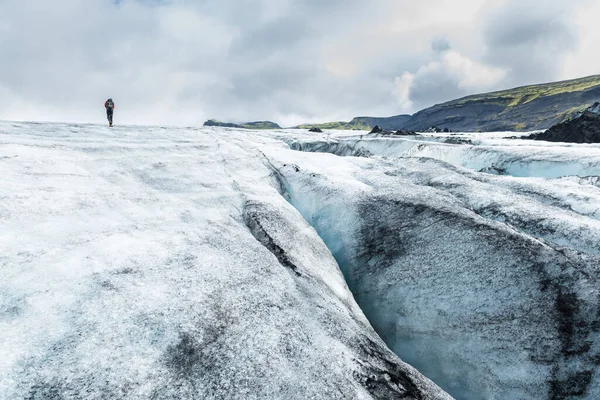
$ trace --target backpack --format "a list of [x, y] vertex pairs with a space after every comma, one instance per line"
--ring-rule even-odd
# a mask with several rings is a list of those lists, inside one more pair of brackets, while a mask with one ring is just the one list
[[114, 109], [112, 108], [114, 108], [114, 104], [112, 100], [113, 99], [108, 99], [110, 100], [107, 100], [106, 104], [106, 108]]

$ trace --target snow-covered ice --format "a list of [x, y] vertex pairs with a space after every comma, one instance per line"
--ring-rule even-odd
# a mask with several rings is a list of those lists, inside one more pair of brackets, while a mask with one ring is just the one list
[[[588, 144], [566, 144], [524, 140], [508, 140], [497, 135], [471, 134], [436, 135], [434, 134], [418, 138], [380, 137], [370, 135], [329, 137], [318, 140], [314, 138], [291, 138], [287, 140], [293, 149], [321, 152], [329, 152], [341, 156], [354, 155], [372, 155], [386, 157], [424, 157], [436, 159], [477, 171], [520, 177], [532, 177], [555, 178], [565, 176], [600, 176], [600, 145]], [[463, 142], [456, 146], [455, 141]]]
[[[600, 189], [597, 176], [587, 176], [600, 168], [599, 146], [549, 146], [542, 143], [537, 149], [512, 140], [471, 136], [471, 144], [445, 144], [434, 138], [376, 138], [362, 137], [282, 137], [293, 149], [355, 157], [293, 152], [268, 154], [279, 168], [289, 200], [316, 229], [338, 261], [357, 300], [378, 333], [394, 351], [458, 399], [497, 399], [600, 398], [599, 370], [600, 342], [599, 274], [600, 270]], [[471, 156], [484, 153], [489, 160], [518, 160], [531, 177], [500, 176], [479, 171], [485, 164]], [[548, 175], [542, 164], [550, 160], [557, 168]]]
[[350, 132], [316, 135], [297, 130], [255, 131], [215, 128], [118, 127], [112, 129], [91, 125], [14, 123], [0, 122], [0, 266], [0, 398], [351, 398], [451, 398], [417, 370], [459, 399], [493, 399], [600, 398], [599, 370], [600, 146], [566, 145], [506, 139], [506, 135], [433, 135], [405, 138], [384, 138]]
[[450, 399], [447, 395], [411, 367], [401, 362], [377, 336], [354, 301], [333, 257], [314, 230], [278, 192], [269, 163], [259, 148], [283, 149], [283, 143], [233, 131], [134, 127], [108, 128], [86, 125], [0, 123], [0, 271], [0, 399], [90, 398], [223, 399], [413, 398]]

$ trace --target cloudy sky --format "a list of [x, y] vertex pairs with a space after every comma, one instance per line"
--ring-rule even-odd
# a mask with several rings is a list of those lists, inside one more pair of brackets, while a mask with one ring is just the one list
[[141, 124], [197, 125], [209, 118], [237, 121], [269, 119], [287, 126], [303, 122], [348, 120], [357, 115], [386, 116], [413, 112], [430, 105], [472, 93], [600, 73], [600, 30], [597, 26], [600, 2], [591, 0], [281, 0], [0, 0], [0, 119], [89, 122], [104, 122], [103, 101], [110, 96], [116, 101], [115, 121], [122, 123]]

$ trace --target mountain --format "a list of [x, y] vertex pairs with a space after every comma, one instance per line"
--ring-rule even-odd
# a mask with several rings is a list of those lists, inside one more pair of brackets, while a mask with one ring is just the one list
[[360, 119], [356, 118], [349, 122], [344, 122], [340, 121], [336, 122], [321, 123], [313, 124], [305, 124], [299, 125], [295, 128], [302, 129], [316, 129], [316, 128], [324, 130], [368, 130], [370, 129], [369, 125], [363, 122]]
[[584, 110], [600, 99], [600, 74], [584, 78], [545, 84], [527, 86], [506, 90], [469, 96], [434, 106], [415, 113], [403, 128], [420, 131], [436, 126], [442, 128], [446, 127], [454, 131], [526, 131], [547, 129], [572, 117]]
[[340, 130], [370, 130], [377, 125], [385, 129], [401, 129], [411, 117], [410, 115], [399, 115], [392, 117], [385, 117], [381, 118], [373, 117], [357, 117], [348, 122], [333, 122], [317, 124], [304, 124], [297, 126], [297, 128], [304, 129], [310, 129], [314, 128]]
[[[403, 114], [390, 117], [357, 117], [348, 122], [332, 122], [316, 124], [302, 124], [295, 127], [301, 129], [319, 128], [325, 130], [370, 130], [377, 125], [385, 130], [400, 130], [423, 131], [432, 127], [447, 128], [453, 131], [474, 132], [509, 131], [524, 131], [543, 130], [566, 121], [578, 115], [600, 99], [600, 74], [578, 79], [519, 87], [511, 89], [468, 96], [433, 106], [411, 115]], [[214, 126], [251, 129], [282, 129], [278, 124], [268, 121], [261, 121], [238, 124], [209, 120], [203, 126]]]
[[263, 130], [272, 129], [282, 129], [279, 125], [273, 122], [269, 121], [262, 121], [250, 122], [239, 124], [218, 121], [212, 119], [207, 121], [202, 125], [207, 126], [227, 127], [231, 128], [254, 129], [259, 129]]
[[390, 117], [381, 118], [373, 117], [358, 117], [353, 119], [353, 121], [358, 121], [366, 125], [371, 129], [376, 126], [379, 126], [384, 129], [389, 130], [393, 130], [404, 129], [404, 126], [411, 120], [411, 115], [407, 114], [403, 114]]
[[257, 121], [255, 122], [249, 122], [242, 124], [241, 125], [242, 128], [247, 129], [262, 129], [260, 130], [269, 129], [281, 129], [281, 126], [273, 122], [269, 121]]
[[386, 118], [358, 117], [347, 123], [341, 122], [299, 125], [300, 128], [317, 127], [323, 129], [353, 129], [370, 130], [376, 125], [385, 130], [394, 130], [403, 129], [415, 131], [423, 131], [432, 127], [447, 128], [453, 131], [479, 131], [483, 132], [494, 131], [527, 131], [547, 129], [554, 125], [566, 121], [584, 110], [600, 99], [600, 74], [579, 79], [520, 87], [511, 89], [469, 96], [430, 107], [411, 115], [399, 115]]
[[232, 128], [241, 128], [241, 125], [230, 123], [223, 122], [211, 119], [204, 122], [203, 126], [225, 127]]

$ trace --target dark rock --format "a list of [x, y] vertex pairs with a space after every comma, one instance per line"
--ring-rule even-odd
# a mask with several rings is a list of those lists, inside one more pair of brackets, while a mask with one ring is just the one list
[[496, 175], [507, 175], [507, 172], [505, 168], [494, 166], [496, 165], [492, 165], [489, 167], [487, 167], [479, 170], [479, 172], [491, 174]]
[[450, 137], [450, 138], [444, 140], [444, 143], [453, 144], [473, 144], [473, 143], [470, 139], [466, 139], [454, 137]]
[[369, 133], [373, 134], [377, 134], [384, 133], [384, 130], [377, 125], [371, 130], [372, 131]]
[[375, 126], [371, 132], [371, 134], [389, 135], [412, 136], [417, 135], [417, 133], [413, 131], [405, 130], [401, 129], [396, 131], [386, 130], [383, 129], [378, 126]]
[[320, 128], [314, 127], [310, 129], [309, 128], [309, 132], [317, 133], [321, 133], [323, 132]]
[[282, 247], [280, 247], [263, 227], [257, 214], [252, 207], [248, 207], [244, 210], [243, 217], [246, 225], [250, 230], [254, 237], [277, 258], [281, 265], [291, 270], [298, 277], [302, 276], [297, 266], [292, 261], [289, 256]]
[[541, 140], [553, 142], [588, 143], [600, 143], [600, 103], [597, 102], [582, 113], [570, 120], [556, 125], [544, 132], [538, 133], [523, 137], [521, 139]]

